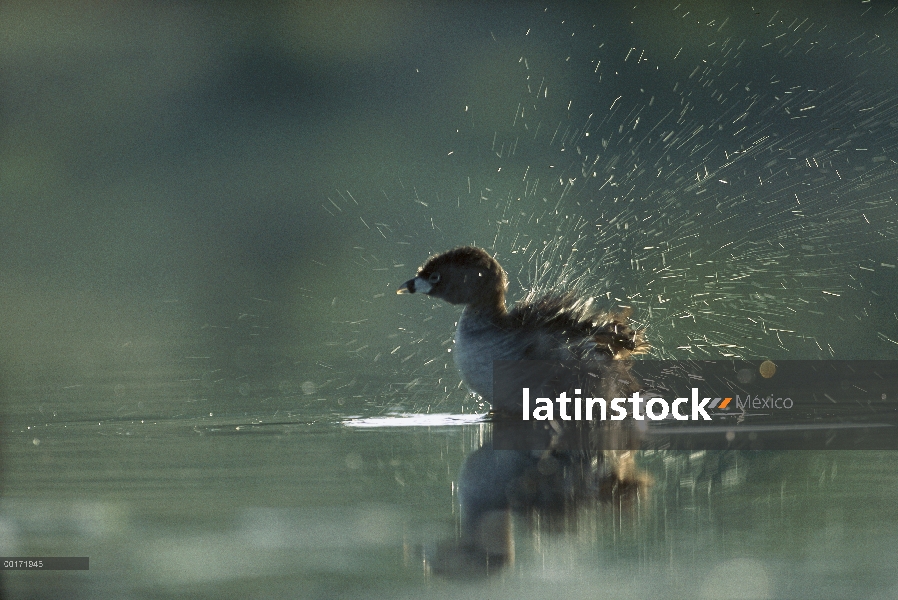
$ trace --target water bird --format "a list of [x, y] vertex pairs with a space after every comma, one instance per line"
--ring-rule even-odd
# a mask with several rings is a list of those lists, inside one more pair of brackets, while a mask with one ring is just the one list
[[493, 362], [499, 360], [518, 361], [610, 361], [648, 352], [650, 348], [642, 330], [635, 330], [628, 325], [629, 310], [612, 314], [596, 308], [591, 298], [580, 297], [575, 291], [554, 292], [518, 302], [510, 311], [506, 308], [507, 275], [498, 262], [485, 250], [465, 245], [431, 257], [417, 272], [416, 276], [401, 285], [396, 293], [422, 294], [464, 307], [457, 326], [453, 356], [461, 377], [469, 388], [491, 404], [494, 413], [518, 414], [520, 405], [496, 405], [493, 396]]
[[[649, 351], [643, 330], [634, 330], [628, 323], [629, 312], [616, 314], [596, 309], [591, 299], [579, 296], [575, 291], [553, 292], [540, 296], [533, 294], [507, 309], [508, 276], [497, 261], [482, 248], [464, 246], [430, 257], [413, 278], [402, 284], [396, 293], [423, 294], [464, 307], [457, 326], [453, 356], [458, 370], [469, 388], [491, 404], [495, 422], [519, 419], [520, 406], [510, 399], [493, 397], [493, 361], [574, 361], [594, 367], [592, 372], [606, 375], [598, 378], [607, 397], [624, 397], [627, 377], [607, 374], [626, 375], [628, 356]], [[470, 577], [488, 574], [513, 562], [514, 548], [510, 516], [513, 512], [551, 515], [565, 512], [590, 499], [631, 498], [649, 484], [649, 478], [636, 468], [633, 451], [605, 450], [581, 446], [578, 438], [557, 427], [547, 448], [527, 450], [497, 449], [491, 440], [467, 456], [459, 476], [460, 538], [441, 545], [427, 560], [435, 572], [452, 576]]]

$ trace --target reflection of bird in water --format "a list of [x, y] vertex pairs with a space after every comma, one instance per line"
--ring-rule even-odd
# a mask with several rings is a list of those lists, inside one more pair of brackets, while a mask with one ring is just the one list
[[[614, 360], [649, 351], [642, 332], [629, 327], [626, 314], [611, 314], [593, 309], [590, 301], [570, 293], [545, 296], [534, 301], [522, 301], [509, 311], [506, 306], [507, 277], [498, 262], [480, 248], [460, 247], [430, 258], [417, 274], [398, 289], [397, 293], [422, 293], [464, 307], [455, 336], [454, 360], [467, 386], [491, 403], [494, 418], [507, 418], [520, 415], [520, 405], [493, 395], [493, 361], [574, 361], [595, 366], [593, 372], [607, 375], [612, 365], [627, 365]], [[494, 449], [490, 442], [467, 457], [458, 481], [463, 526], [460, 544], [441, 550], [432, 562], [436, 571], [468, 576], [507, 563], [512, 559], [510, 511], [560, 512], [587, 498], [607, 499], [639, 490], [648, 480], [636, 468], [632, 452], [591, 450], [565, 442], [566, 435], [560, 427], [548, 449], [528, 451]], [[606, 376], [599, 386], [606, 398], [623, 397], [639, 388], [615, 383], [620, 379]]]

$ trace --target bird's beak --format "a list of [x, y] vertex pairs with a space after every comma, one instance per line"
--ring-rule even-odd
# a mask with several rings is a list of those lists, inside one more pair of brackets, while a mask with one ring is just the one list
[[420, 277], [416, 277], [402, 284], [397, 290], [397, 294], [401, 294], [410, 293], [410, 294], [419, 293], [427, 294], [432, 290], [432, 285], [426, 280]]

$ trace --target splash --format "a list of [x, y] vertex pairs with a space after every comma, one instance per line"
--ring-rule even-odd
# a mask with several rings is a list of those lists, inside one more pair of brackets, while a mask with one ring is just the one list
[[[720, 15], [699, 15], [682, 5], [653, 12], [642, 9], [602, 16], [563, 14], [555, 9], [532, 15], [527, 28], [496, 36], [490, 61], [501, 69], [503, 88], [459, 108], [458, 145], [447, 150], [444, 168], [450, 179], [412, 184], [404, 180], [383, 195], [403, 211], [389, 222], [376, 200], [335, 201], [323, 206], [337, 218], [357, 219], [365, 228], [358, 247], [359, 263], [402, 280], [431, 253], [462, 244], [481, 244], [495, 255], [525, 299], [553, 290], [575, 291], [611, 308], [632, 307], [638, 326], [646, 328], [656, 358], [886, 358], [894, 356], [898, 322], [885, 297], [895, 272], [898, 181], [898, 96], [878, 81], [893, 48], [875, 31], [883, 22], [895, 23], [896, 12], [805, 17], [771, 9], [720, 8]], [[450, 307], [425, 304], [380, 309], [397, 311], [403, 322], [392, 342], [368, 349], [374, 362], [387, 365], [394, 377], [393, 398], [428, 409], [459, 399], [458, 379], [450, 359], [453, 318]]]

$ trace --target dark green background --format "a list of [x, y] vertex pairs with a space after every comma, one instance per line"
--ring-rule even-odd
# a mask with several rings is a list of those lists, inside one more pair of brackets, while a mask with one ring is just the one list
[[[430, 253], [473, 242], [495, 252], [511, 276], [513, 299], [529, 288], [579, 286], [610, 306], [633, 305], [659, 357], [888, 358], [895, 355], [898, 326], [891, 299], [896, 291], [895, 250], [896, 124], [895, 3], [697, 3], [495, 4], [414, 2], [132, 3], [96, 4], [6, 2], [0, 10], [0, 340], [0, 373], [9, 387], [37, 387], [62, 403], [61, 389], [97, 381], [139, 390], [149, 381], [180, 389], [153, 410], [165, 415], [204, 414], [208, 408], [253, 413], [264, 396], [294, 396], [305, 380], [329, 391], [326, 399], [363, 397], [381, 407], [397, 402], [421, 408], [448, 396], [459, 382], [446, 352], [457, 310], [419, 298], [396, 298], [393, 292]], [[96, 410], [74, 396], [64, 409], [100, 417], [113, 407]], [[223, 402], [224, 406], [185, 406], [184, 398]], [[755, 152], [729, 165], [728, 157], [755, 144]]]

